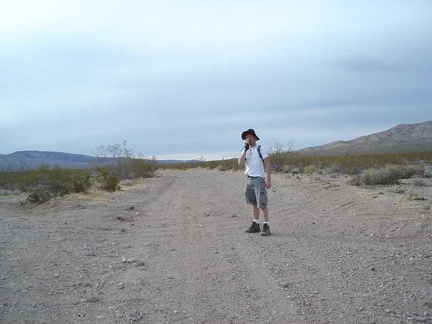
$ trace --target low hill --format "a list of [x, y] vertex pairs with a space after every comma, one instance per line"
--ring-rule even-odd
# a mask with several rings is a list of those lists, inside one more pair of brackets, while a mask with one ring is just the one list
[[74, 169], [87, 168], [91, 168], [92, 164], [95, 160], [95, 157], [84, 155], [59, 152], [31, 151], [20, 151], [6, 155], [0, 155], [0, 170], [11, 170], [30, 169], [34, 169], [44, 164], [47, 164], [51, 166], [58, 165], [63, 168], [70, 168]]
[[[361, 137], [348, 141], [338, 141], [319, 146], [311, 147], [295, 151], [305, 155], [316, 156], [328, 156], [366, 154], [397, 153], [423, 152], [432, 150], [432, 121], [422, 122], [424, 123], [410, 124], [402, 124], [385, 131]], [[92, 156], [58, 152], [30, 151], [21, 151], [6, 155], [0, 155], [0, 171], [27, 169], [34, 169], [46, 163], [51, 166], [58, 165], [63, 168], [79, 169], [80, 168], [91, 168], [96, 158]], [[197, 162], [196, 160], [187, 161], [171, 160], [158, 160], [160, 164], [174, 163]]]
[[[20, 151], [10, 154], [4, 155], [0, 155], [0, 171], [14, 171], [26, 169], [35, 169], [42, 165], [48, 165], [52, 167], [56, 165], [60, 166], [61, 168], [80, 169], [93, 168], [96, 157], [92, 156], [59, 152], [39, 151], [33, 150], [31, 151]], [[170, 160], [158, 160], [157, 162], [161, 164], [193, 162], [196, 160], [189, 161]]]
[[412, 124], [401, 124], [385, 131], [361, 137], [348, 141], [338, 141], [319, 146], [311, 147], [296, 151], [304, 155], [323, 156], [330, 156], [364, 154], [395, 153], [402, 153], [423, 152], [432, 150], [432, 120], [427, 122]]

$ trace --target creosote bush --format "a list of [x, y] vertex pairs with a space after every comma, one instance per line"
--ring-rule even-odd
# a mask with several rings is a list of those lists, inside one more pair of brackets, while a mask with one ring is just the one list
[[363, 172], [361, 176], [361, 182], [366, 185], [389, 185], [396, 184], [399, 179], [406, 179], [412, 176], [416, 173], [416, 169], [412, 167], [408, 166], [388, 165], [382, 168], [371, 168]]
[[19, 177], [17, 179], [17, 186], [21, 191], [30, 193], [29, 194], [28, 200], [34, 203], [46, 201], [56, 196], [63, 196], [70, 193], [86, 192], [92, 186], [92, 182], [90, 176], [87, 171], [63, 169], [58, 166], [51, 168], [47, 165], [42, 165], [36, 170], [29, 170], [21, 172]]
[[120, 189], [119, 182], [120, 184], [121, 179], [116, 175], [108, 171], [102, 171], [98, 176], [98, 180], [101, 184], [101, 188], [107, 191], [112, 192], [113, 192]]
[[274, 146], [269, 148], [268, 152], [271, 164], [272, 169], [277, 172], [283, 172], [284, 168], [287, 163], [291, 158], [294, 155], [291, 151], [293, 147], [293, 143], [291, 142], [290, 142], [286, 144], [282, 144], [278, 142], [275, 142]]
[[102, 178], [112, 177], [114, 175], [121, 180], [153, 177], [157, 169], [157, 162], [155, 157], [149, 158], [145, 158], [141, 156], [135, 157], [132, 150], [127, 147], [127, 141], [124, 141], [122, 145], [119, 144], [103, 146], [98, 147], [96, 155], [96, 161], [94, 164], [95, 168], [102, 176]]

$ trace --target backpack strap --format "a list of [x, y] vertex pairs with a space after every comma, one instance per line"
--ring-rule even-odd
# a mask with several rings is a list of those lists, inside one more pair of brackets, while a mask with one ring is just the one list
[[261, 159], [264, 164], [264, 160], [261, 153], [261, 145], [258, 145], [257, 148], [258, 153], [260, 158], [261, 158]]

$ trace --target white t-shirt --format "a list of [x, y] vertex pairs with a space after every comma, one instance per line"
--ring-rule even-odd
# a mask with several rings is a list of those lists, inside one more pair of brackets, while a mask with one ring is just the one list
[[[250, 147], [248, 151], [246, 152], [245, 169], [245, 174], [252, 177], [260, 177], [265, 178], [265, 170], [263, 162], [260, 157], [258, 151], [258, 145], [255, 145], [255, 147]], [[268, 154], [266, 150], [262, 145], [260, 149], [263, 160], [264, 159], [268, 157]]]

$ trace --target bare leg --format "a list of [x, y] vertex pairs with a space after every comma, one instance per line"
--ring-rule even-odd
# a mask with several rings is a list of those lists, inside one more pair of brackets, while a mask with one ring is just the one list
[[268, 213], [268, 208], [266, 207], [267, 208], [262, 208], [264, 220], [264, 222], [268, 222], [269, 218]]
[[253, 204], [253, 211], [254, 219], [258, 220], [259, 218], [260, 211], [258, 207], [257, 208], [257, 204]]

